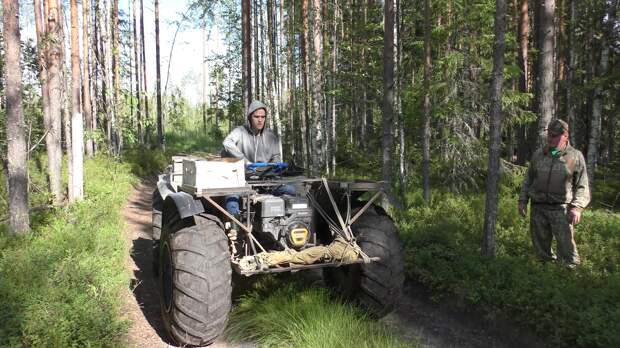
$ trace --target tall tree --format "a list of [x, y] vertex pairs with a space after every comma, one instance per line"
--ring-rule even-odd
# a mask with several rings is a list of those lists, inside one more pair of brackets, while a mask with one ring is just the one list
[[302, 0], [301, 8], [302, 30], [300, 49], [303, 63], [303, 67], [301, 72], [302, 86], [302, 100], [303, 110], [300, 115], [301, 115], [300, 126], [301, 124], [301, 134], [303, 166], [308, 168], [310, 160], [309, 161], [308, 132], [309, 127], [307, 123], [309, 119], [309, 80], [310, 70], [309, 47], [309, 34], [308, 11], [308, 0]]
[[71, 148], [67, 150], [72, 152], [72, 161], [71, 163], [73, 167], [71, 172], [72, 178], [70, 182], [72, 186], [69, 199], [72, 203], [83, 199], [83, 122], [81, 110], [80, 87], [81, 87], [80, 74], [79, 34], [78, 21], [78, 13], [77, 0], [71, 0], [70, 4], [71, 20], [71, 58], [72, 80], [72, 106], [71, 129]]
[[[598, 160], [601, 132], [603, 101], [603, 88], [602, 83], [598, 83], [594, 90], [594, 98], [592, 108], [592, 114], [590, 124], [590, 129], [586, 159], [587, 164], [588, 176], [590, 183], [590, 187], [593, 187], [594, 173]], [[603, 20], [604, 24], [604, 32], [602, 36], [600, 58], [598, 68], [598, 77], [605, 78], [608, 72], [610, 51], [610, 45], [614, 40], [614, 27], [616, 24], [617, 0], [606, 1], [607, 8]]]
[[250, 32], [253, 33], [253, 38], [252, 42], [254, 51], [253, 52], [254, 58], [253, 65], [254, 81], [255, 85], [253, 90], [255, 95], [252, 97], [255, 99], [260, 99], [263, 97], [261, 91], [261, 78], [260, 80], [261, 73], [261, 69], [259, 56], [260, 50], [259, 32], [258, 17], [259, 19], [258, 12], [260, 9], [259, 0], [253, 0], [253, 5], [251, 8], [253, 15], [253, 19], [251, 22], [253, 26], [253, 31]]
[[247, 109], [252, 100], [252, 70], [251, 68], [252, 56], [251, 28], [252, 30], [251, 17], [251, 9], [250, 0], [242, 0], [242, 72], [242, 76], [244, 87], [243, 93], [244, 105], [245, 105], [244, 110], [248, 110]]
[[56, 135], [52, 132], [52, 122], [50, 110], [49, 85], [47, 67], [47, 55], [49, 48], [49, 43], [47, 39], [47, 32], [45, 28], [47, 25], [47, 15], [49, 12], [49, 5], [46, 5], [45, 19], [41, 13], [41, 2], [38, 0], [34, 0], [34, 10], [35, 24], [37, 39], [37, 51], [39, 67], [39, 79], [41, 83], [41, 94], [43, 105], [43, 122], [45, 129], [45, 143], [47, 150], [47, 170], [50, 186], [50, 190], [55, 196], [57, 191], [60, 196], [60, 169], [61, 165], [60, 161], [61, 153], [55, 153], [60, 151], [60, 134]]
[[546, 143], [546, 129], [548, 124], [554, 116], [554, 89], [555, 85], [554, 76], [554, 53], [555, 31], [554, 19], [555, 17], [555, 0], [541, 0], [539, 5], [536, 10], [539, 11], [538, 36], [538, 47], [539, 51], [538, 66], [537, 100], [538, 104], [537, 110], [539, 114], [538, 125], [537, 149]]
[[120, 107], [119, 103], [120, 85], [120, 39], [119, 16], [118, 0], [112, 0], [111, 19], [111, 24], [110, 29], [112, 38], [111, 43], [112, 74], [113, 96], [111, 112], [111, 124], [110, 128], [111, 134], [111, 152], [116, 156], [120, 155], [122, 144], [122, 137], [119, 113]]
[[140, 69], [141, 65], [140, 54], [140, 47], [138, 44], [137, 19], [136, 4], [136, 0], [132, 0], [133, 26], [133, 42], [134, 66], [136, 97], [137, 101], [136, 120], [138, 140], [138, 144], [144, 144], [144, 127], [143, 123], [144, 103], [142, 96], [141, 70]]
[[140, 41], [141, 39], [140, 48], [141, 61], [140, 63], [142, 67], [142, 85], [144, 112], [144, 121], [146, 125], [146, 137], [145, 141], [150, 144], [150, 128], [149, 126], [151, 122], [150, 119], [148, 97], [148, 89], [146, 69], [145, 37], [144, 22], [144, 0], [140, 0]]
[[574, 89], [574, 82], [575, 72], [577, 65], [577, 54], [575, 36], [577, 16], [576, 9], [576, 0], [570, 0], [569, 7], [569, 22], [568, 45], [568, 63], [566, 87], [566, 99], [567, 121], [571, 130], [569, 134], [571, 143], [574, 144], [576, 139], [575, 134], [575, 112]]
[[159, 28], [159, 0], [155, 0], [155, 22], [156, 44], [156, 92], [157, 114], [157, 125], [158, 143], [161, 148], [165, 150], [164, 120], [162, 114], [161, 97], [161, 83], [160, 60], [160, 51]]
[[313, 0], [313, 55], [311, 62], [312, 88], [312, 104], [313, 114], [315, 118], [312, 123], [315, 125], [312, 128], [313, 132], [312, 145], [312, 169], [318, 173], [322, 172], [324, 165], [324, 159], [323, 147], [325, 123], [323, 108], [324, 104], [323, 99], [322, 83], [323, 79], [323, 50], [322, 29], [321, 0]]
[[22, 74], [20, 64], [20, 57], [21, 51], [19, 25], [19, 2], [11, 0], [3, 0], [3, 26], [5, 61], [4, 65], [6, 104], [7, 161], [6, 165], [8, 178], [7, 183], [10, 232], [16, 234], [22, 234], [29, 231], [28, 184], [28, 174], [26, 130], [22, 106]]
[[504, 65], [505, 39], [504, 41], [505, 27], [506, 5], [506, 0], [496, 0], [496, 9], [494, 29], [495, 34], [494, 43], [493, 68], [491, 87], [491, 99], [490, 128], [488, 154], [488, 165], [486, 183], [486, 198], [482, 247], [482, 255], [489, 257], [495, 257], [495, 236], [499, 194], [499, 172], [501, 151], [502, 97], [503, 71]]
[[[529, 0], [521, 0], [519, 12], [518, 37], [518, 42], [519, 44], [517, 62], [520, 69], [521, 70], [519, 78], [519, 91], [523, 93], [529, 93], [529, 57], [528, 53], [529, 49], [529, 28], [530, 24], [529, 17]], [[526, 135], [527, 125], [521, 125], [518, 130], [517, 143], [518, 141], [517, 152], [517, 162], [523, 164], [529, 159], [529, 147]]]
[[88, 157], [92, 157], [94, 153], [94, 142], [92, 133], [95, 129], [93, 127], [93, 117], [91, 101], [90, 86], [90, 57], [89, 52], [90, 48], [89, 41], [89, 16], [90, 0], [83, 0], [82, 5], [83, 18], [82, 19], [83, 33], [82, 37], [84, 59], [83, 60], [82, 86], [83, 102], [83, 111], [85, 123], [85, 129], [89, 134], [86, 140], [86, 153]]
[[62, 23], [60, 19], [61, 5], [57, 0], [46, 0], [46, 16], [47, 20], [46, 33], [46, 54], [48, 90], [49, 96], [49, 116], [47, 120], [46, 130], [48, 139], [46, 141], [48, 156], [48, 168], [50, 184], [50, 190], [54, 198], [54, 203], [59, 204], [63, 199], [61, 180], [62, 157], [61, 140], [61, 87], [62, 52], [61, 43], [63, 39], [61, 32]]
[[431, 67], [431, 58], [430, 25], [431, 17], [429, 0], [424, 0], [424, 83], [423, 118], [422, 132], [423, 174], [423, 195], [424, 199], [427, 203], [430, 202], [430, 117], [431, 112], [430, 89]]
[[386, 183], [388, 187], [392, 184], [392, 167], [393, 163], [392, 156], [394, 139], [392, 130], [394, 115], [394, 67], [395, 63], [394, 50], [394, 25], [395, 11], [394, 0], [386, 0], [384, 7], [384, 37], [383, 60], [383, 89], [384, 93], [382, 110], [383, 114], [382, 123], [383, 130], [382, 141], [382, 178]]

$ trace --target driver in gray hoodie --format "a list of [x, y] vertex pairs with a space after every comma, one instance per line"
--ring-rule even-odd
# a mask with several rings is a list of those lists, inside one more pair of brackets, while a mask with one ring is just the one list
[[224, 149], [223, 154], [224, 157], [233, 157], [245, 160], [245, 163], [266, 162], [281, 162], [281, 144], [279, 138], [270, 130], [265, 128], [267, 110], [267, 106], [258, 100], [254, 100], [249, 106], [246, 115], [246, 124], [237, 127], [224, 139], [223, 144]]
[[[224, 139], [222, 157], [232, 157], [243, 159], [246, 164], [260, 162], [280, 162], [282, 158], [281, 153], [281, 144], [279, 138], [270, 130], [265, 128], [267, 110], [267, 106], [258, 100], [254, 100], [249, 106], [246, 115], [247, 119], [245, 124], [237, 127]], [[233, 195], [225, 197], [225, 202], [226, 210], [233, 215], [239, 216], [239, 196]], [[295, 191], [294, 187], [287, 185], [282, 185], [272, 190], [271, 194], [280, 195], [285, 194], [294, 195]]]

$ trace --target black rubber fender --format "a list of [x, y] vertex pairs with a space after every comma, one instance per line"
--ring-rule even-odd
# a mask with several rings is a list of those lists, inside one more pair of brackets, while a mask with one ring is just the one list
[[165, 199], [164, 204], [164, 215], [166, 215], [167, 207], [173, 205], [178, 213], [180, 218], [182, 219], [203, 213], [205, 210], [203, 205], [201, 201], [196, 199], [187, 193], [183, 192], [177, 192], [168, 195]]

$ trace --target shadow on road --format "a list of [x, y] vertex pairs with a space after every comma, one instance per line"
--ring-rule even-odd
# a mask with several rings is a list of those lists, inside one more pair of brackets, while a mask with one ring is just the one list
[[164, 342], [170, 345], [174, 344], [168, 337], [161, 317], [157, 277], [153, 274], [152, 263], [152, 240], [141, 237], [133, 240], [133, 246], [131, 255], [138, 269], [134, 271], [134, 279], [132, 279], [131, 289], [144, 315], [148, 322], [162, 340]]

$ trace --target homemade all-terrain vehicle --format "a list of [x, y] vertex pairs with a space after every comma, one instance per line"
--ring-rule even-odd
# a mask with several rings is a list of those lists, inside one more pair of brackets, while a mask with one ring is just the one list
[[[344, 298], [353, 300], [375, 316], [380, 317], [391, 311], [399, 297], [404, 279], [402, 248], [393, 222], [383, 209], [374, 204], [383, 193], [382, 183], [368, 181], [346, 182], [304, 177], [284, 163], [254, 164], [245, 166], [243, 161], [216, 157], [175, 156], [166, 173], [160, 176], [153, 197], [154, 268], [159, 276], [161, 310], [166, 329], [173, 340], [182, 345], [200, 346], [212, 343], [225, 329], [231, 308], [232, 272], [245, 276], [322, 268], [325, 282]], [[239, 210], [231, 214], [225, 207], [230, 200], [236, 200]]]

